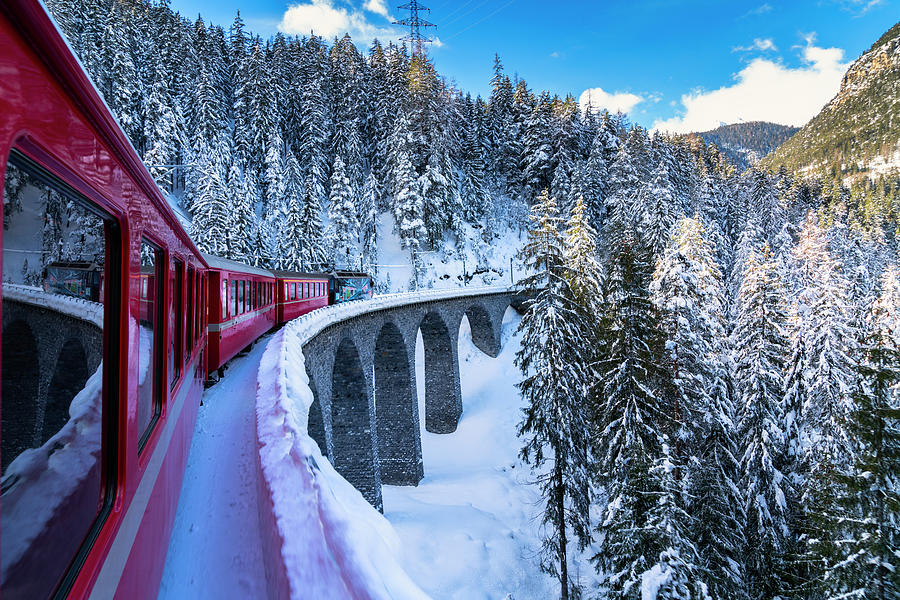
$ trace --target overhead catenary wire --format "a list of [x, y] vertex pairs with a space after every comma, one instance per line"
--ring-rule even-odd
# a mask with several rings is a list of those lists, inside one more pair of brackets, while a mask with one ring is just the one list
[[441, 41], [446, 41], [451, 39], [484, 22], [516, 2], [516, 0], [509, 0], [509, 1], [477, 21], [445, 38]]

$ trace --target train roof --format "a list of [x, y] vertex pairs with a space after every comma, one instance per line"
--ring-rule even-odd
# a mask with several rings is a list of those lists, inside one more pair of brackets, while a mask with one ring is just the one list
[[30, 47], [70, 96], [70, 100], [80, 109], [86, 120], [90, 124], [141, 190], [151, 201], [181, 241], [200, 259], [201, 253], [183, 227], [127, 136], [53, 19], [42, 3], [31, 0], [4, 0], [0, 6], [19, 30], [19, 34], [28, 41]]
[[344, 271], [338, 270], [333, 273], [334, 275], [342, 277], [364, 277], [371, 278], [370, 274], [363, 272], [348, 271]]
[[273, 277], [274, 273], [268, 270], [244, 264], [239, 262], [209, 254], [203, 253], [202, 255], [208, 266], [212, 269], [238, 272], [268, 277]]
[[328, 279], [331, 274], [320, 272], [316, 273], [310, 272], [299, 272], [283, 270], [273, 270], [272, 273], [275, 277], [283, 279], [306, 278], [311, 278]]

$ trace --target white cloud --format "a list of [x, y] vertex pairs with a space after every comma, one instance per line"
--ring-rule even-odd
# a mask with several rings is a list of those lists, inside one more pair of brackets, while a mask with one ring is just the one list
[[770, 51], [777, 51], [777, 48], [774, 42], [771, 38], [756, 38], [751, 46], [737, 46], [732, 49], [733, 52]]
[[366, 10], [380, 15], [386, 18], [390, 18], [390, 16], [386, 1], [387, 0], [366, 0], [366, 1], [363, 7]]
[[[361, 11], [349, 11], [342, 7], [335, 6], [333, 0], [310, 0], [310, 1], [289, 6], [278, 26], [278, 30], [289, 35], [307, 35], [311, 33], [326, 38], [340, 37], [349, 32], [355, 43], [367, 43], [376, 38], [386, 41], [399, 39], [400, 33], [398, 29], [381, 26], [369, 22]], [[387, 14], [385, 0], [366, 0], [365, 9], [379, 14], [382, 7]]]
[[855, 14], [855, 16], [861, 16], [865, 14], [870, 10], [887, 3], [883, 0], [836, 0], [847, 11]]
[[773, 9], [771, 5], [766, 3], [748, 11], [744, 16], [746, 17], [751, 16], [759, 16], [771, 12]]
[[796, 68], [787, 67], [783, 63], [761, 58], [754, 59], [736, 75], [734, 84], [711, 91], [698, 90], [681, 96], [682, 116], [655, 122], [653, 129], [675, 133], [710, 130], [722, 124], [760, 120], [801, 127], [811, 118], [836, 94], [849, 63], [844, 63], [844, 50], [837, 48], [823, 48], [812, 45], [815, 36], [811, 34], [801, 52], [804, 65]]
[[644, 101], [643, 97], [630, 93], [619, 92], [613, 93], [609, 93], [599, 87], [586, 90], [580, 95], [579, 102], [583, 110], [600, 110], [605, 109], [613, 113], [618, 112], [628, 113], [638, 104]]

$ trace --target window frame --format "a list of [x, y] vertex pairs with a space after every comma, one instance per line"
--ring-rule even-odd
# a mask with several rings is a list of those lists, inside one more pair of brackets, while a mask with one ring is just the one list
[[174, 325], [172, 333], [172, 342], [169, 346], [172, 356], [173, 372], [171, 378], [171, 388], [175, 388], [180, 380], [183, 371], [181, 358], [184, 352], [184, 282], [185, 262], [173, 255], [172, 278], [173, 283], [172, 296], [172, 317]]
[[[145, 232], [141, 239], [141, 245], [146, 244], [154, 248], [156, 260], [157, 293], [155, 305], [155, 315], [153, 347], [151, 351], [155, 369], [154, 373], [158, 374], [153, 384], [153, 401], [151, 418], [145, 430], [138, 435], [138, 455], [141, 456], [162, 417], [164, 405], [166, 351], [167, 345], [163, 333], [167, 325], [165, 317], [164, 307], [168, 299], [165, 294], [165, 282], [168, 276], [166, 253], [163, 247]], [[144, 284], [142, 279], [142, 290]]]
[[[71, 591], [103, 529], [109, 521], [118, 491], [120, 457], [123, 447], [119, 426], [124, 414], [120, 406], [120, 374], [128, 365], [122, 353], [122, 342], [118, 334], [121, 315], [128, 305], [127, 290], [123, 284], [126, 274], [122, 255], [126, 248], [124, 230], [127, 217], [124, 211], [91, 188], [66, 166], [60, 163], [28, 139], [22, 139], [14, 143], [2, 166], [4, 182], [10, 164], [29, 173], [35, 179], [65, 195], [102, 220], [104, 225], [104, 258], [103, 283], [99, 291], [104, 302], [103, 319], [101, 418], [101, 431], [99, 508], [92, 524], [65, 571], [60, 574], [60, 579], [53, 593], [53, 598], [65, 598]], [[5, 190], [0, 189], [0, 198], [4, 197]]]

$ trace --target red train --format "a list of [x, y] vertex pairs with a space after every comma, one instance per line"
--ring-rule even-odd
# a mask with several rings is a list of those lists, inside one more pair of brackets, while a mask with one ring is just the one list
[[0, 408], [0, 458], [3, 462], [0, 508], [0, 598], [151, 598], [157, 595], [204, 380], [262, 334], [289, 319], [333, 302], [372, 297], [372, 279], [364, 273], [319, 274], [274, 272], [200, 254], [38, 0], [0, 1], [0, 175], [3, 180], [2, 341]]

